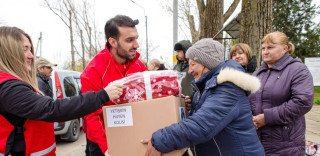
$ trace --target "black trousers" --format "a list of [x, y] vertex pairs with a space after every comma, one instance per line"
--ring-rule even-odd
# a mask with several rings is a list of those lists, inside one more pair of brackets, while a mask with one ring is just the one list
[[85, 152], [86, 156], [104, 156], [104, 154], [99, 147], [99, 145], [98, 144], [91, 141], [87, 138], [87, 135], [86, 137], [86, 142], [87, 140], [86, 148]]
[[11, 156], [25, 156], [25, 152], [11, 152]]

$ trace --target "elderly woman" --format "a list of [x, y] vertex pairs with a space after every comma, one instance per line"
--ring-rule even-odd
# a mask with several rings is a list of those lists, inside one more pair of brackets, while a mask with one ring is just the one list
[[0, 117], [0, 156], [8, 155], [17, 156], [43, 155], [50, 156], [55, 156], [55, 150], [56, 148], [54, 132], [54, 126], [52, 122], [57, 121], [65, 121], [80, 117], [95, 111], [101, 107], [105, 102], [119, 97], [122, 93], [122, 85], [111, 85], [104, 88], [97, 92], [88, 92], [81, 95], [65, 99], [60, 99], [54, 100], [47, 96], [42, 96], [43, 94], [38, 88], [36, 76], [36, 69], [34, 63], [34, 50], [30, 36], [17, 27], [6, 27], [4, 26], [0, 28]]
[[189, 60], [189, 73], [193, 75], [195, 79], [192, 84], [196, 91], [193, 98], [190, 116], [176, 124], [170, 126], [159, 130], [153, 133], [151, 140], [143, 140], [143, 143], [148, 143], [148, 147], [146, 155], [158, 155], [189, 146], [195, 146], [196, 155], [203, 156], [228, 155], [252, 155], [259, 156], [264, 155], [264, 151], [256, 133], [252, 120], [252, 115], [249, 102], [244, 90], [249, 90], [253, 92], [258, 90], [260, 84], [257, 78], [243, 72], [242, 66], [233, 60], [224, 61], [224, 48], [222, 44], [210, 38], [206, 38], [197, 42], [187, 50], [186, 56]]
[[310, 110], [313, 104], [313, 82], [312, 77], [306, 66], [301, 61], [299, 58], [293, 58], [290, 56], [294, 51], [294, 45], [290, 42], [285, 34], [280, 32], [273, 32], [265, 36], [262, 41], [262, 53], [263, 63], [259, 70], [253, 73], [261, 80], [262, 85], [259, 91], [250, 95], [249, 97], [253, 114], [253, 120], [257, 129], [258, 135], [265, 149], [266, 155], [283, 155], [298, 156], [305, 155], [305, 131], [306, 127], [304, 115]]
[[257, 64], [256, 57], [254, 56], [252, 56], [252, 51], [249, 45], [248, 45], [244, 43], [240, 43], [233, 45], [229, 53], [229, 59], [233, 59], [234, 60], [240, 64], [241, 64], [243, 68], [244, 68], [246, 73], [250, 73], [251, 74], [256, 70]]

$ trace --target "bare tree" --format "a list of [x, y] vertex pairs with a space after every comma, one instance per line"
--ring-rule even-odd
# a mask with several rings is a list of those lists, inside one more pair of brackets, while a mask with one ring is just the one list
[[[183, 13], [182, 16], [179, 16], [180, 19], [187, 22], [186, 26], [189, 28], [193, 44], [197, 41], [202, 38], [212, 37], [219, 32], [222, 28], [225, 21], [227, 21], [236, 8], [240, 1], [241, 0], [233, 0], [231, 5], [224, 14], [224, 0], [192, 0], [194, 1], [186, 0], [179, 0], [179, 11]], [[167, 3], [164, 7], [170, 12], [172, 12], [172, 9]], [[222, 37], [222, 33], [221, 35], [218, 39]], [[196, 25], [197, 22], [200, 25]]]
[[51, 2], [48, 0], [44, 0], [45, 4], [53, 13], [59, 17], [64, 24], [68, 27], [70, 35], [71, 53], [71, 58], [72, 58], [71, 62], [71, 66], [72, 70], [76, 70], [75, 67], [75, 61], [74, 38], [73, 21], [74, 15], [74, 4], [72, 0], [64, 0], [54, 1], [54, 4], [51, 0]]
[[[148, 56], [149, 60], [154, 57], [154, 53], [159, 47], [160, 46], [156, 44], [155, 45], [153, 41], [149, 41], [148, 45], [149, 53], [148, 51]], [[140, 54], [140, 58], [146, 60], [146, 55], [145, 42], [142, 41], [144, 40], [139, 39], [138, 41], [140, 48], [139, 47]], [[142, 53], [143, 51], [144, 53]]]
[[258, 67], [259, 65], [260, 67], [261, 57], [261, 40], [263, 36], [272, 31], [272, 0], [243, 0], [242, 3], [242, 12], [241, 14], [242, 16], [240, 32], [240, 42], [245, 43], [246, 43], [252, 48], [253, 54], [257, 56]]
[[[96, 30], [96, 26], [93, 9], [91, 7], [90, 3], [86, 0], [77, 1], [71, 0], [60, 0], [56, 1], [50, 0], [44, 0], [45, 6], [49, 8], [52, 12], [60, 18], [62, 22], [66, 25], [69, 30], [70, 35], [71, 53], [71, 69], [76, 71], [76, 65], [79, 61], [76, 62], [75, 54], [81, 59], [80, 63], [83, 63], [86, 58], [84, 54], [87, 54], [89, 60], [98, 53], [102, 46], [100, 45], [98, 31]], [[84, 32], [81, 37], [81, 31]]]
[[75, 21], [78, 30], [79, 30], [77, 34], [80, 38], [80, 30], [84, 30], [85, 34], [84, 41], [85, 50], [89, 57], [89, 59], [96, 55], [101, 48], [101, 46], [98, 41], [99, 40], [97, 35], [98, 31], [96, 29], [96, 24], [94, 16], [94, 12], [90, 12], [90, 10], [94, 10], [88, 2], [87, 0], [82, 0], [81, 4], [77, 9]]

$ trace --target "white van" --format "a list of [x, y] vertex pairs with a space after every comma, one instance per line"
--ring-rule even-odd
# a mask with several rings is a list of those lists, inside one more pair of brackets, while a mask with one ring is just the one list
[[[80, 72], [65, 70], [56, 70], [52, 72], [51, 80], [53, 95], [53, 99], [61, 98], [65, 98], [77, 95], [79, 95], [81, 91], [80, 75], [81, 73]], [[72, 120], [63, 122], [56, 122], [54, 123], [54, 127], [55, 135], [60, 137], [63, 140], [71, 142], [78, 140], [80, 131], [80, 129], [82, 126], [82, 118]]]

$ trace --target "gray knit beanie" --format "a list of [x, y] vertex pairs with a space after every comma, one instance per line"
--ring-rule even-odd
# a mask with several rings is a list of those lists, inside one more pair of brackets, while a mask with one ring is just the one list
[[193, 60], [203, 65], [211, 70], [212, 69], [219, 65], [220, 63], [224, 61], [224, 47], [220, 42], [216, 41], [211, 38], [205, 38], [198, 41], [191, 47], [187, 50], [186, 54], [186, 58], [192, 59]]

